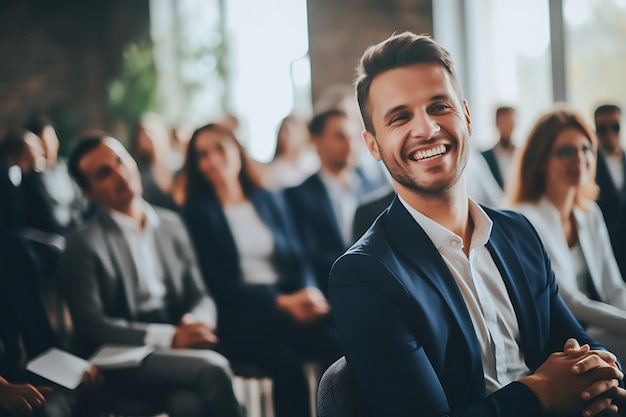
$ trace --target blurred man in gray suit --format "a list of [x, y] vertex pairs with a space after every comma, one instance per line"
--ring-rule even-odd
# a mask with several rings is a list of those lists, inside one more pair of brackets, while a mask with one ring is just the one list
[[227, 359], [212, 350], [218, 341], [215, 333], [216, 309], [202, 282], [192, 247], [184, 226], [176, 213], [152, 207], [143, 200], [140, 176], [135, 162], [119, 141], [102, 134], [80, 140], [69, 158], [69, 171], [87, 196], [101, 207], [86, 224], [68, 236], [66, 248], [61, 258], [59, 274], [72, 317], [76, 334], [85, 355], [105, 344], [155, 346], [155, 351], [143, 360], [141, 367], [107, 371], [105, 375], [115, 391], [161, 401], [168, 416], [239, 416], [241, 410], [232, 389], [231, 371]]

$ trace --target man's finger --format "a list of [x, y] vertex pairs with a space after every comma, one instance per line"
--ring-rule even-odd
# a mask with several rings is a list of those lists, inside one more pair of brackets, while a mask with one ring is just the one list
[[55, 390], [51, 387], [47, 386], [36, 386], [36, 388], [40, 393], [44, 394], [48, 394], [53, 392]]

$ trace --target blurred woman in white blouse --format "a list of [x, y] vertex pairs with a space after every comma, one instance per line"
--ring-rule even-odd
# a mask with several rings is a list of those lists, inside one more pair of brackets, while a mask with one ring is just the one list
[[599, 190], [595, 182], [597, 142], [595, 134], [577, 113], [565, 108], [559, 108], [545, 115], [536, 123], [519, 155], [518, 164], [508, 191], [512, 208], [524, 214], [535, 227], [545, 246], [551, 261], [561, 296], [574, 315], [586, 328], [591, 337], [604, 345], [621, 359], [626, 361], [626, 285], [622, 279], [611, 246], [606, 226], [600, 210], [595, 201]]

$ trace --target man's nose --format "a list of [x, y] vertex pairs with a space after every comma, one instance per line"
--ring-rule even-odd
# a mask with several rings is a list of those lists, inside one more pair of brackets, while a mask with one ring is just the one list
[[428, 113], [416, 112], [413, 116], [410, 122], [410, 131], [411, 137], [418, 138], [428, 139], [440, 131], [440, 127], [438, 124]]

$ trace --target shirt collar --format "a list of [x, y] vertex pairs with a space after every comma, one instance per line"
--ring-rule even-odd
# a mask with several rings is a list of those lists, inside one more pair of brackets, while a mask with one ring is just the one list
[[354, 190], [358, 189], [359, 179], [355, 171], [349, 171], [345, 173], [346, 182], [339, 179], [339, 178], [323, 168], [320, 168], [319, 175], [321, 180], [327, 188], [338, 189], [343, 190], [347, 189]]
[[[137, 231], [140, 231], [140, 228], [135, 218], [115, 210], [110, 210], [109, 213], [112, 218], [120, 227]], [[160, 224], [160, 220], [156, 212], [152, 206], [145, 201], [143, 201], [143, 206], [144, 212], [146, 219], [146, 227], [152, 229], [156, 229]]]
[[[411, 206], [399, 195], [398, 196], [400, 201], [417, 223], [421, 227], [438, 250], [453, 239], [463, 239], [454, 233], [433, 220], [429, 218]], [[474, 222], [474, 230], [472, 236], [470, 249], [486, 245], [489, 239], [493, 225], [492, 221], [485, 212], [473, 199], [469, 198], [469, 214]]]

